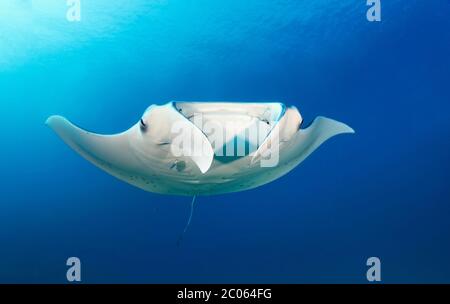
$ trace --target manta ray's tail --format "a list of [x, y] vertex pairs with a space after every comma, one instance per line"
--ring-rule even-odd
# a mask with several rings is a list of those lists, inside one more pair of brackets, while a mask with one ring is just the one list
[[194, 207], [196, 199], [196, 198], [195, 194], [192, 199], [190, 213], [187, 223], [182, 233], [178, 239], [177, 244], [178, 247], [181, 243], [186, 232], [190, 225], [193, 214]]

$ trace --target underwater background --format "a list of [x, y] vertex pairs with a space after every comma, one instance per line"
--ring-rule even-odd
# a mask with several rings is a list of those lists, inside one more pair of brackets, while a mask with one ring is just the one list
[[[0, 5], [0, 107], [1, 111], [0, 274], [1, 283], [66, 283], [67, 257], [80, 257], [84, 283], [366, 283], [367, 258], [380, 257], [383, 283], [450, 283], [450, 2], [445, 0], [382, 0], [382, 22], [368, 22], [366, 0], [159, 0], [81, 0], [81, 22], [70, 22], [65, 18], [68, 7], [64, 0], [1, 0]], [[120, 181], [98, 169], [74, 152], [44, 123], [49, 115], [61, 114], [82, 127], [101, 133], [116, 133], [130, 128], [150, 104], [162, 104], [172, 100], [199, 101], [279, 101], [298, 107], [307, 124], [320, 114], [347, 123], [356, 130], [356, 134], [336, 137], [328, 141], [289, 174], [265, 186], [245, 192], [198, 198], [192, 222], [180, 246], [176, 243], [188, 218], [191, 198], [150, 194]]]

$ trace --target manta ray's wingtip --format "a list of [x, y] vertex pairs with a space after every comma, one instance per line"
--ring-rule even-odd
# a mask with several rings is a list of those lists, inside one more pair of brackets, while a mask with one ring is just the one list
[[314, 122], [317, 122], [318, 125], [326, 126], [330, 131], [331, 129], [334, 134], [334, 135], [341, 134], [355, 134], [356, 132], [353, 128], [346, 124], [342, 122], [322, 116], [317, 116]]
[[50, 116], [46, 119], [45, 124], [46, 125], [52, 127], [50, 126], [54, 125], [59, 122], [66, 120], [65, 118], [59, 115], [54, 115]]
[[356, 132], [353, 128], [346, 124], [342, 123], [343, 125], [343, 129], [345, 130], [341, 133], [353, 134], [357, 133]]

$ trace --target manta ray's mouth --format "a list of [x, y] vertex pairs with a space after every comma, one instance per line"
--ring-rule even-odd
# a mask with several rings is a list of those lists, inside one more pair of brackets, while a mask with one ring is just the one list
[[212, 102], [208, 103], [202, 102], [172, 102], [173, 106], [183, 115], [192, 122], [195, 116], [201, 115], [205, 118], [213, 120], [222, 123], [233, 123], [237, 125], [244, 125], [253, 119], [256, 119], [267, 124], [273, 124], [278, 122], [285, 113], [286, 109], [285, 105], [281, 103], [239, 103], [239, 104], [231, 102]]
[[[205, 103], [203, 102], [173, 102], [172, 104], [175, 109], [204, 133], [212, 145], [216, 158], [227, 157], [245, 156], [257, 150], [281, 119], [286, 111], [285, 105], [281, 103], [248, 103], [216, 102]], [[240, 154], [237, 150], [240, 144], [244, 148]], [[227, 151], [227, 145], [231, 147], [232, 151]]]

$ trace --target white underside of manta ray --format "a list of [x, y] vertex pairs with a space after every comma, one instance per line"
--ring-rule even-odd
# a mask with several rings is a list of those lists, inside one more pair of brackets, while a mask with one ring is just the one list
[[[164, 105], [153, 105], [148, 108], [140, 120], [128, 130], [122, 133], [113, 135], [100, 135], [86, 131], [76, 126], [62, 116], [50, 116], [46, 123], [74, 150], [93, 164], [119, 179], [144, 190], [155, 193], [187, 196], [208, 195], [236, 192], [255, 188], [275, 180], [292, 170], [324, 142], [335, 135], [346, 133], [354, 133], [353, 129], [343, 123], [323, 117], [318, 117], [305, 129], [300, 128], [303, 120], [296, 107], [287, 107], [281, 103], [194, 102], [170, 102]], [[191, 132], [205, 152], [200, 155], [179, 155], [173, 152], [172, 146], [177, 136], [173, 131], [173, 125], [181, 126], [182, 130]], [[262, 132], [263, 140], [256, 143], [246, 138], [245, 143], [246, 150], [244, 155], [236, 156], [220, 156], [224, 145], [231, 142], [238, 143], [244, 133], [254, 125], [262, 123], [267, 126]], [[201, 116], [203, 122], [230, 123], [237, 127], [234, 133], [224, 135], [223, 145], [215, 147], [206, 128], [195, 123], [196, 118]], [[262, 166], [261, 163], [271, 143], [277, 141], [279, 145], [276, 166]]]

